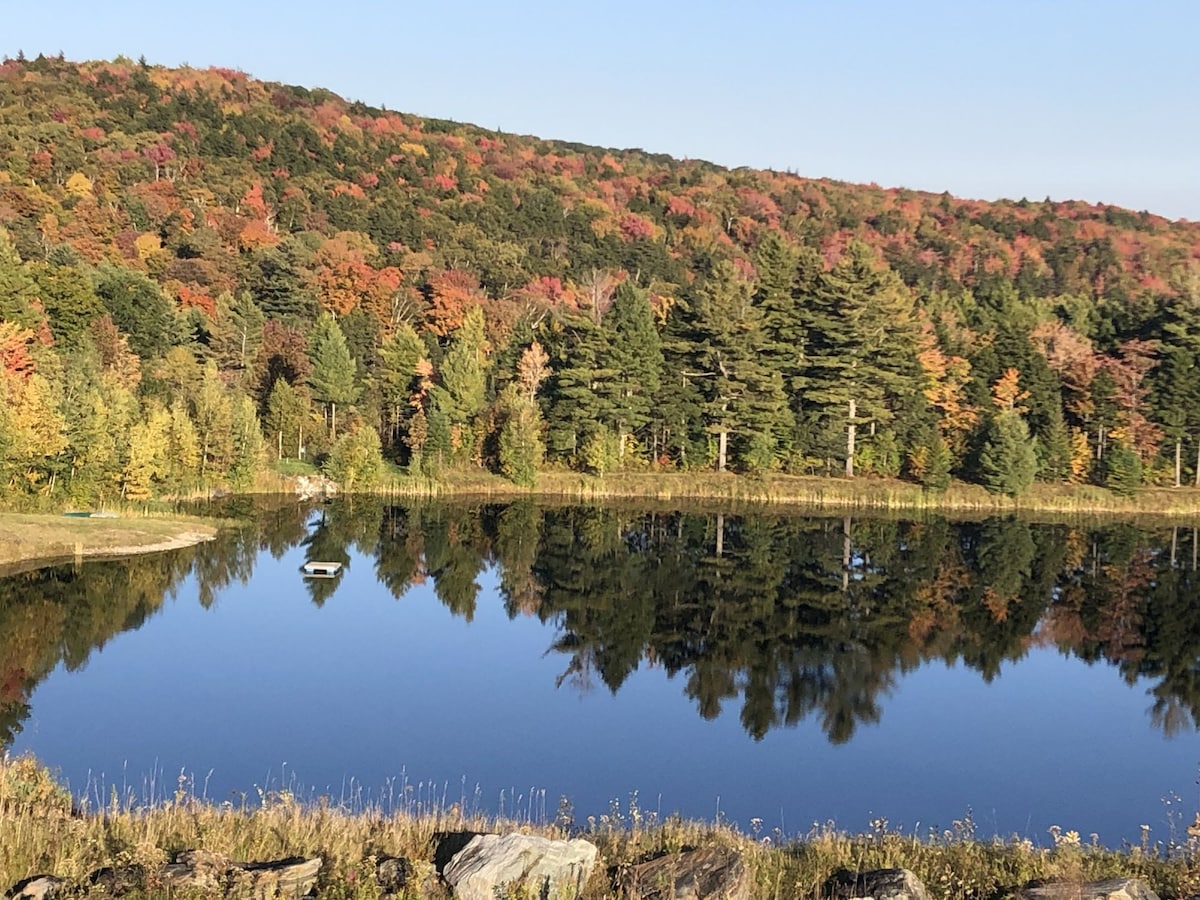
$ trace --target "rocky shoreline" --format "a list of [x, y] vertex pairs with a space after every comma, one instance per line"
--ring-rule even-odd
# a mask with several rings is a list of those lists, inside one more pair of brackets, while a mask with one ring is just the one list
[[[415, 860], [388, 856], [371, 860], [355, 895], [385, 899], [449, 897], [458, 900], [535, 897], [550, 900], [613, 896], [636, 900], [752, 900], [763, 895], [744, 852], [735, 846], [721, 845], [663, 853], [635, 864], [605, 865], [598, 846], [585, 838], [559, 839], [514, 832], [503, 834], [465, 831], [436, 834], [432, 859]], [[15, 884], [6, 895], [14, 900], [64, 900], [77, 897], [174, 896], [225, 898], [315, 900], [325, 896], [347, 897], [344, 888], [318, 884], [324, 860], [318, 857], [240, 863], [204, 849], [177, 852], [173, 861], [153, 871], [141, 866], [102, 867], [76, 882], [54, 875], [34, 875]], [[931, 900], [931, 894], [916, 873], [904, 868], [858, 870], [840, 869], [828, 877], [815, 896], [832, 900]], [[1157, 893], [1141, 878], [1121, 877], [1091, 881], [1069, 880], [1030, 883], [1005, 893], [1015, 900], [1159, 900]]]

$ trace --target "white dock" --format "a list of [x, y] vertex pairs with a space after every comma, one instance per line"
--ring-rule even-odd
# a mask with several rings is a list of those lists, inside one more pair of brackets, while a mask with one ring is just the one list
[[342, 563], [337, 562], [309, 561], [303, 564], [302, 571], [306, 577], [335, 577], [342, 567]]

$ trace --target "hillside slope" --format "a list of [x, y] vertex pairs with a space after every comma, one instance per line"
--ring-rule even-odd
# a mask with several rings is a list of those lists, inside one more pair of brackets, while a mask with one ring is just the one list
[[[1196, 433], [1193, 320], [1200, 301], [1200, 224], [1082, 202], [985, 201], [843, 183], [513, 135], [363, 106], [321, 90], [261, 82], [234, 70], [151, 67], [126, 60], [77, 63], [40, 57], [0, 64], [0, 281], [1, 353], [11, 381], [9, 422], [8, 479], [39, 491], [98, 456], [71, 451], [81, 426], [62, 405], [73, 389], [60, 374], [70, 354], [98, 354], [94, 369], [129, 392], [121, 422], [145, 421], [153, 408], [204, 433], [214, 421], [196, 406], [210, 370], [277, 454], [321, 453], [361, 423], [372, 424], [385, 456], [422, 465], [428, 441], [440, 464], [484, 464], [527, 476], [543, 459], [596, 470], [638, 464], [830, 471], [850, 458], [869, 471], [925, 477], [930, 463], [1007, 490], [1013, 485], [986, 471], [1017, 464], [980, 456], [986, 446], [1038, 438], [1040, 478], [1107, 478], [1099, 463], [1111, 441], [1134, 453], [1141, 468], [1170, 463], [1170, 447]], [[171, 476], [152, 466], [138, 491], [228, 474], [232, 451], [214, 454], [201, 433], [197, 461]], [[100, 454], [118, 473], [86, 489], [128, 492], [128, 447]], [[60, 411], [47, 434], [33, 434], [28, 423], [50, 408]]]

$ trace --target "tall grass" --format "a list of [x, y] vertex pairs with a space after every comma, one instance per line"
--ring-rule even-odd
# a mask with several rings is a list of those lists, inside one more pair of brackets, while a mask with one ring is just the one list
[[376, 898], [375, 863], [384, 856], [408, 858], [414, 874], [409, 897], [445, 896], [434, 878], [434, 851], [439, 833], [458, 831], [520, 831], [553, 837], [582, 836], [598, 845], [603, 862], [585, 888], [584, 898], [612, 896], [621, 871], [665, 853], [718, 844], [740, 850], [755, 880], [756, 896], [767, 898], [818, 897], [827, 879], [839, 869], [909, 868], [927, 884], [932, 896], [949, 900], [1000, 900], [1033, 879], [1079, 881], [1122, 876], [1143, 877], [1163, 899], [1190, 897], [1200, 889], [1198, 839], [1186, 833], [1165, 843], [1112, 850], [1056, 829], [1040, 847], [1029, 840], [980, 840], [969, 815], [946, 831], [922, 836], [903, 833], [878, 820], [869, 833], [853, 835], [825, 824], [799, 837], [764, 831], [756, 819], [747, 834], [719, 821], [712, 823], [667, 819], [639, 810], [635, 794], [625, 808], [614, 802], [609, 814], [576, 824], [565, 806], [550, 820], [530, 793], [514, 818], [484, 817], [443, 787], [402, 785], [395, 796], [367, 801], [353, 789], [343, 798], [316, 798], [303, 803], [289, 790], [262, 791], [236, 802], [215, 803], [205, 800], [190, 780], [182, 778], [169, 795], [155, 799], [114, 791], [96, 791], [91, 799], [73, 798], [44, 767], [28, 756], [0, 761], [0, 891], [33, 874], [53, 873], [80, 885], [100, 866], [139, 867], [151, 873], [182, 849], [203, 849], [241, 860], [267, 860], [293, 856], [321, 856], [324, 862], [317, 887], [320, 897]]
[[560, 470], [540, 471], [533, 487], [522, 488], [501, 477], [477, 470], [449, 470], [434, 478], [426, 476], [391, 476], [379, 487], [384, 495], [422, 498], [471, 497], [500, 500], [525, 497], [582, 502], [629, 500], [668, 502], [715, 501], [757, 507], [818, 509], [838, 512], [883, 511], [977, 515], [1047, 513], [1062, 516], [1143, 516], [1200, 518], [1200, 488], [1147, 488], [1132, 496], [1123, 496], [1093, 485], [1037, 484], [1017, 498], [989, 492], [981, 486], [955, 482], [944, 492], [932, 491], [906, 481], [866, 477], [854, 479], [775, 475], [759, 477], [705, 472], [625, 472], [600, 477]]

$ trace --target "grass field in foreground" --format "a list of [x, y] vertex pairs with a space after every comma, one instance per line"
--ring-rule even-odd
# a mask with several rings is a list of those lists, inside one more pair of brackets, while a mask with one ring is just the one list
[[101, 809], [79, 804], [44, 767], [28, 756], [0, 762], [0, 891], [33, 874], [53, 873], [78, 885], [101, 866], [135, 867], [151, 874], [182, 849], [204, 849], [235, 859], [262, 861], [294, 856], [323, 858], [316, 896], [355, 900], [380, 896], [373, 877], [376, 859], [403, 856], [426, 887], [404, 895], [411, 897], [446, 896], [431, 877], [437, 833], [463, 830], [536, 833], [555, 838], [578, 835], [598, 845], [602, 861], [584, 890], [583, 899], [613, 896], [612, 874], [646, 859], [683, 849], [722, 845], [738, 848], [754, 876], [756, 898], [818, 897], [825, 882], [837, 869], [911, 868], [937, 900], [1001, 900], [1034, 879], [1079, 882], [1114, 877], [1141, 877], [1165, 900], [1192, 897], [1200, 888], [1200, 840], [1189, 830], [1162, 843], [1106, 850], [1074, 832], [1054, 830], [1039, 844], [1027, 839], [979, 839], [969, 815], [946, 831], [919, 836], [899, 833], [880, 820], [869, 833], [852, 835], [824, 825], [798, 837], [765, 831], [754, 821], [748, 834], [723, 823], [663, 821], [631, 804], [580, 824], [561, 816], [550, 822], [499, 820], [464, 813], [459, 805], [413, 794], [389, 813], [369, 805], [322, 800], [301, 805], [289, 792], [267, 792], [249, 801], [218, 804], [197, 798], [192, 785], [182, 780], [172, 797], [144, 806], [129, 797], [100, 797]]

